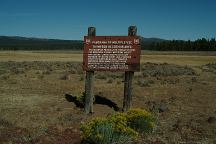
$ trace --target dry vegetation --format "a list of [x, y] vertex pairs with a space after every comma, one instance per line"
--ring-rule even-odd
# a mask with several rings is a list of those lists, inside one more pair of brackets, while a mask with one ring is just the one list
[[[0, 52], [0, 143], [80, 143], [80, 133], [79, 128], [80, 124], [92, 117], [99, 116], [105, 116], [113, 112], [111, 108], [105, 105], [94, 104], [94, 115], [86, 116], [81, 108], [77, 108], [74, 103], [68, 101], [65, 97], [66, 94], [77, 96], [81, 95], [84, 90], [85, 74], [82, 70], [82, 54], [69, 52], [6, 52]], [[174, 54], [168, 55], [158, 55], [151, 54], [147, 55], [142, 55], [141, 71], [136, 73], [133, 82], [133, 108], [143, 108], [153, 112], [157, 119], [158, 123], [154, 133], [148, 136], [144, 135], [140, 137], [137, 143], [152, 143], [156, 144], [171, 143], [216, 143], [216, 101], [215, 97], [216, 93], [216, 56], [201, 55], [178, 55]], [[94, 93], [104, 97], [116, 103], [121, 109], [123, 97], [123, 73], [95, 72]]]

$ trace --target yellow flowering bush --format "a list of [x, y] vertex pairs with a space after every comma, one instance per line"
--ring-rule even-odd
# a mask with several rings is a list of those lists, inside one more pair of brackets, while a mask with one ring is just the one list
[[87, 123], [81, 125], [81, 129], [82, 133], [83, 143], [94, 144], [109, 144], [113, 143], [124, 144], [130, 143], [133, 140], [138, 137], [139, 132], [150, 132], [153, 130], [155, 121], [154, 120], [153, 116], [148, 112], [144, 110], [140, 109], [133, 109], [131, 110], [130, 110], [126, 113], [120, 113], [118, 112], [106, 118], [97, 118], [93, 119]]
[[114, 114], [109, 118], [111, 122], [114, 126], [115, 130], [121, 133], [125, 133], [134, 136], [132, 137], [137, 137], [138, 135], [138, 133], [134, 130], [132, 128], [128, 127], [128, 120], [125, 113], [116, 113]]
[[98, 127], [101, 126], [101, 128], [105, 127], [109, 128], [107, 127], [111, 127], [111, 126], [107, 120], [106, 118], [96, 118], [92, 120], [86, 124], [81, 125], [82, 136], [83, 139], [88, 141], [89, 142], [94, 143], [92, 142], [96, 141], [94, 142], [99, 141], [104, 138], [103, 132], [102, 134], [99, 130], [98, 132]]
[[155, 120], [152, 114], [149, 112], [145, 110], [141, 109], [133, 109], [129, 110], [126, 114], [126, 115], [129, 127], [133, 128], [134, 129], [139, 132], [152, 132], [154, 127], [155, 127]]
[[126, 127], [127, 125], [127, 119], [125, 113], [116, 113], [112, 115], [109, 117], [109, 118], [111, 122], [115, 125], [117, 130], [121, 131], [121, 127]]
[[129, 143], [134, 139], [135, 139], [138, 134], [137, 132], [123, 124], [118, 124], [117, 121], [114, 122], [114, 119], [116, 120], [118, 119], [119, 117], [116, 119], [114, 117], [113, 119], [107, 118], [96, 118], [85, 124], [81, 125], [81, 129], [82, 133], [83, 143], [90, 144], [113, 144], [111, 143], [125, 144]]

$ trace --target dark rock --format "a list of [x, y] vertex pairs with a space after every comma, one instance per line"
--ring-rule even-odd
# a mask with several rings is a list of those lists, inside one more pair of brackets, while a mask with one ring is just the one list
[[165, 102], [161, 102], [158, 109], [159, 110], [159, 114], [160, 113], [168, 111], [168, 107], [166, 103]]
[[214, 117], [209, 117], [207, 121], [209, 123], [215, 123], [216, 122], [216, 118]]

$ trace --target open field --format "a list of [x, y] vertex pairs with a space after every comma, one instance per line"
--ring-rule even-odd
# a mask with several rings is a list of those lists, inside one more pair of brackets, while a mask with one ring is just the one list
[[[143, 62], [170, 63], [182, 65], [194, 65], [192, 66], [198, 65], [202, 65], [207, 63], [216, 62], [216, 53], [214, 52], [159, 52], [147, 51], [143, 51], [141, 57], [141, 62]], [[35, 51], [31, 52], [27, 51], [4, 51], [0, 52], [0, 61], [20, 61], [18, 62], [27, 61], [65, 61], [82, 62], [82, 55], [81, 51], [56, 51], [52, 52], [48, 51]]]
[[[84, 90], [85, 74], [82, 70], [82, 54], [79, 52], [48, 52], [22, 52], [2, 51], [0, 54], [0, 143], [4, 143], [8, 144], [15, 143], [21, 143], [25, 144], [34, 143], [80, 143], [80, 135], [79, 128], [80, 124], [96, 116], [104, 116], [113, 113], [113, 109], [106, 105], [94, 104], [94, 114], [90, 115], [85, 115], [82, 108], [78, 108], [74, 103], [69, 101], [67, 97], [69, 95], [76, 96], [81, 95]], [[158, 123], [154, 133], [149, 135], [142, 135], [136, 143], [168, 144], [173, 143], [198, 144], [212, 144], [216, 142], [216, 57], [214, 54], [202, 53], [169, 53], [149, 52], [141, 55], [141, 71], [136, 73], [133, 82], [133, 107], [146, 109], [152, 112], [157, 119]], [[123, 92], [123, 73], [95, 72], [94, 92], [95, 94], [108, 99], [116, 103], [119, 108], [122, 108]]]

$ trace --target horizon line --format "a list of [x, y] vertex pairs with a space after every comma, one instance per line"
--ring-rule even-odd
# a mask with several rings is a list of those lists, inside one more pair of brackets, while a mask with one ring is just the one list
[[[78, 41], [82, 41], [84, 40], [84, 36], [83, 35], [83, 39], [72, 39], [56, 38], [47, 37], [33, 36], [29, 36], [13, 35], [0, 35], [0, 37], [18, 37], [22, 38], [37, 39], [52, 40], [66, 40], [70, 41], [71, 40]], [[144, 37], [140, 35], [137, 35], [143, 38], [152, 39], [159, 39], [167, 41], [177, 40], [180, 41], [195, 41], [200, 39], [204, 39], [208, 40], [215, 39], [215, 37], [208, 38], [204, 37], [197, 38], [192, 40], [190, 39], [178, 39], [172, 38], [174, 39], [169, 39], [157, 37]], [[124, 36], [122, 35], [112, 35], [115, 36]], [[101, 36], [103, 35], [99, 35], [97, 36]]]

